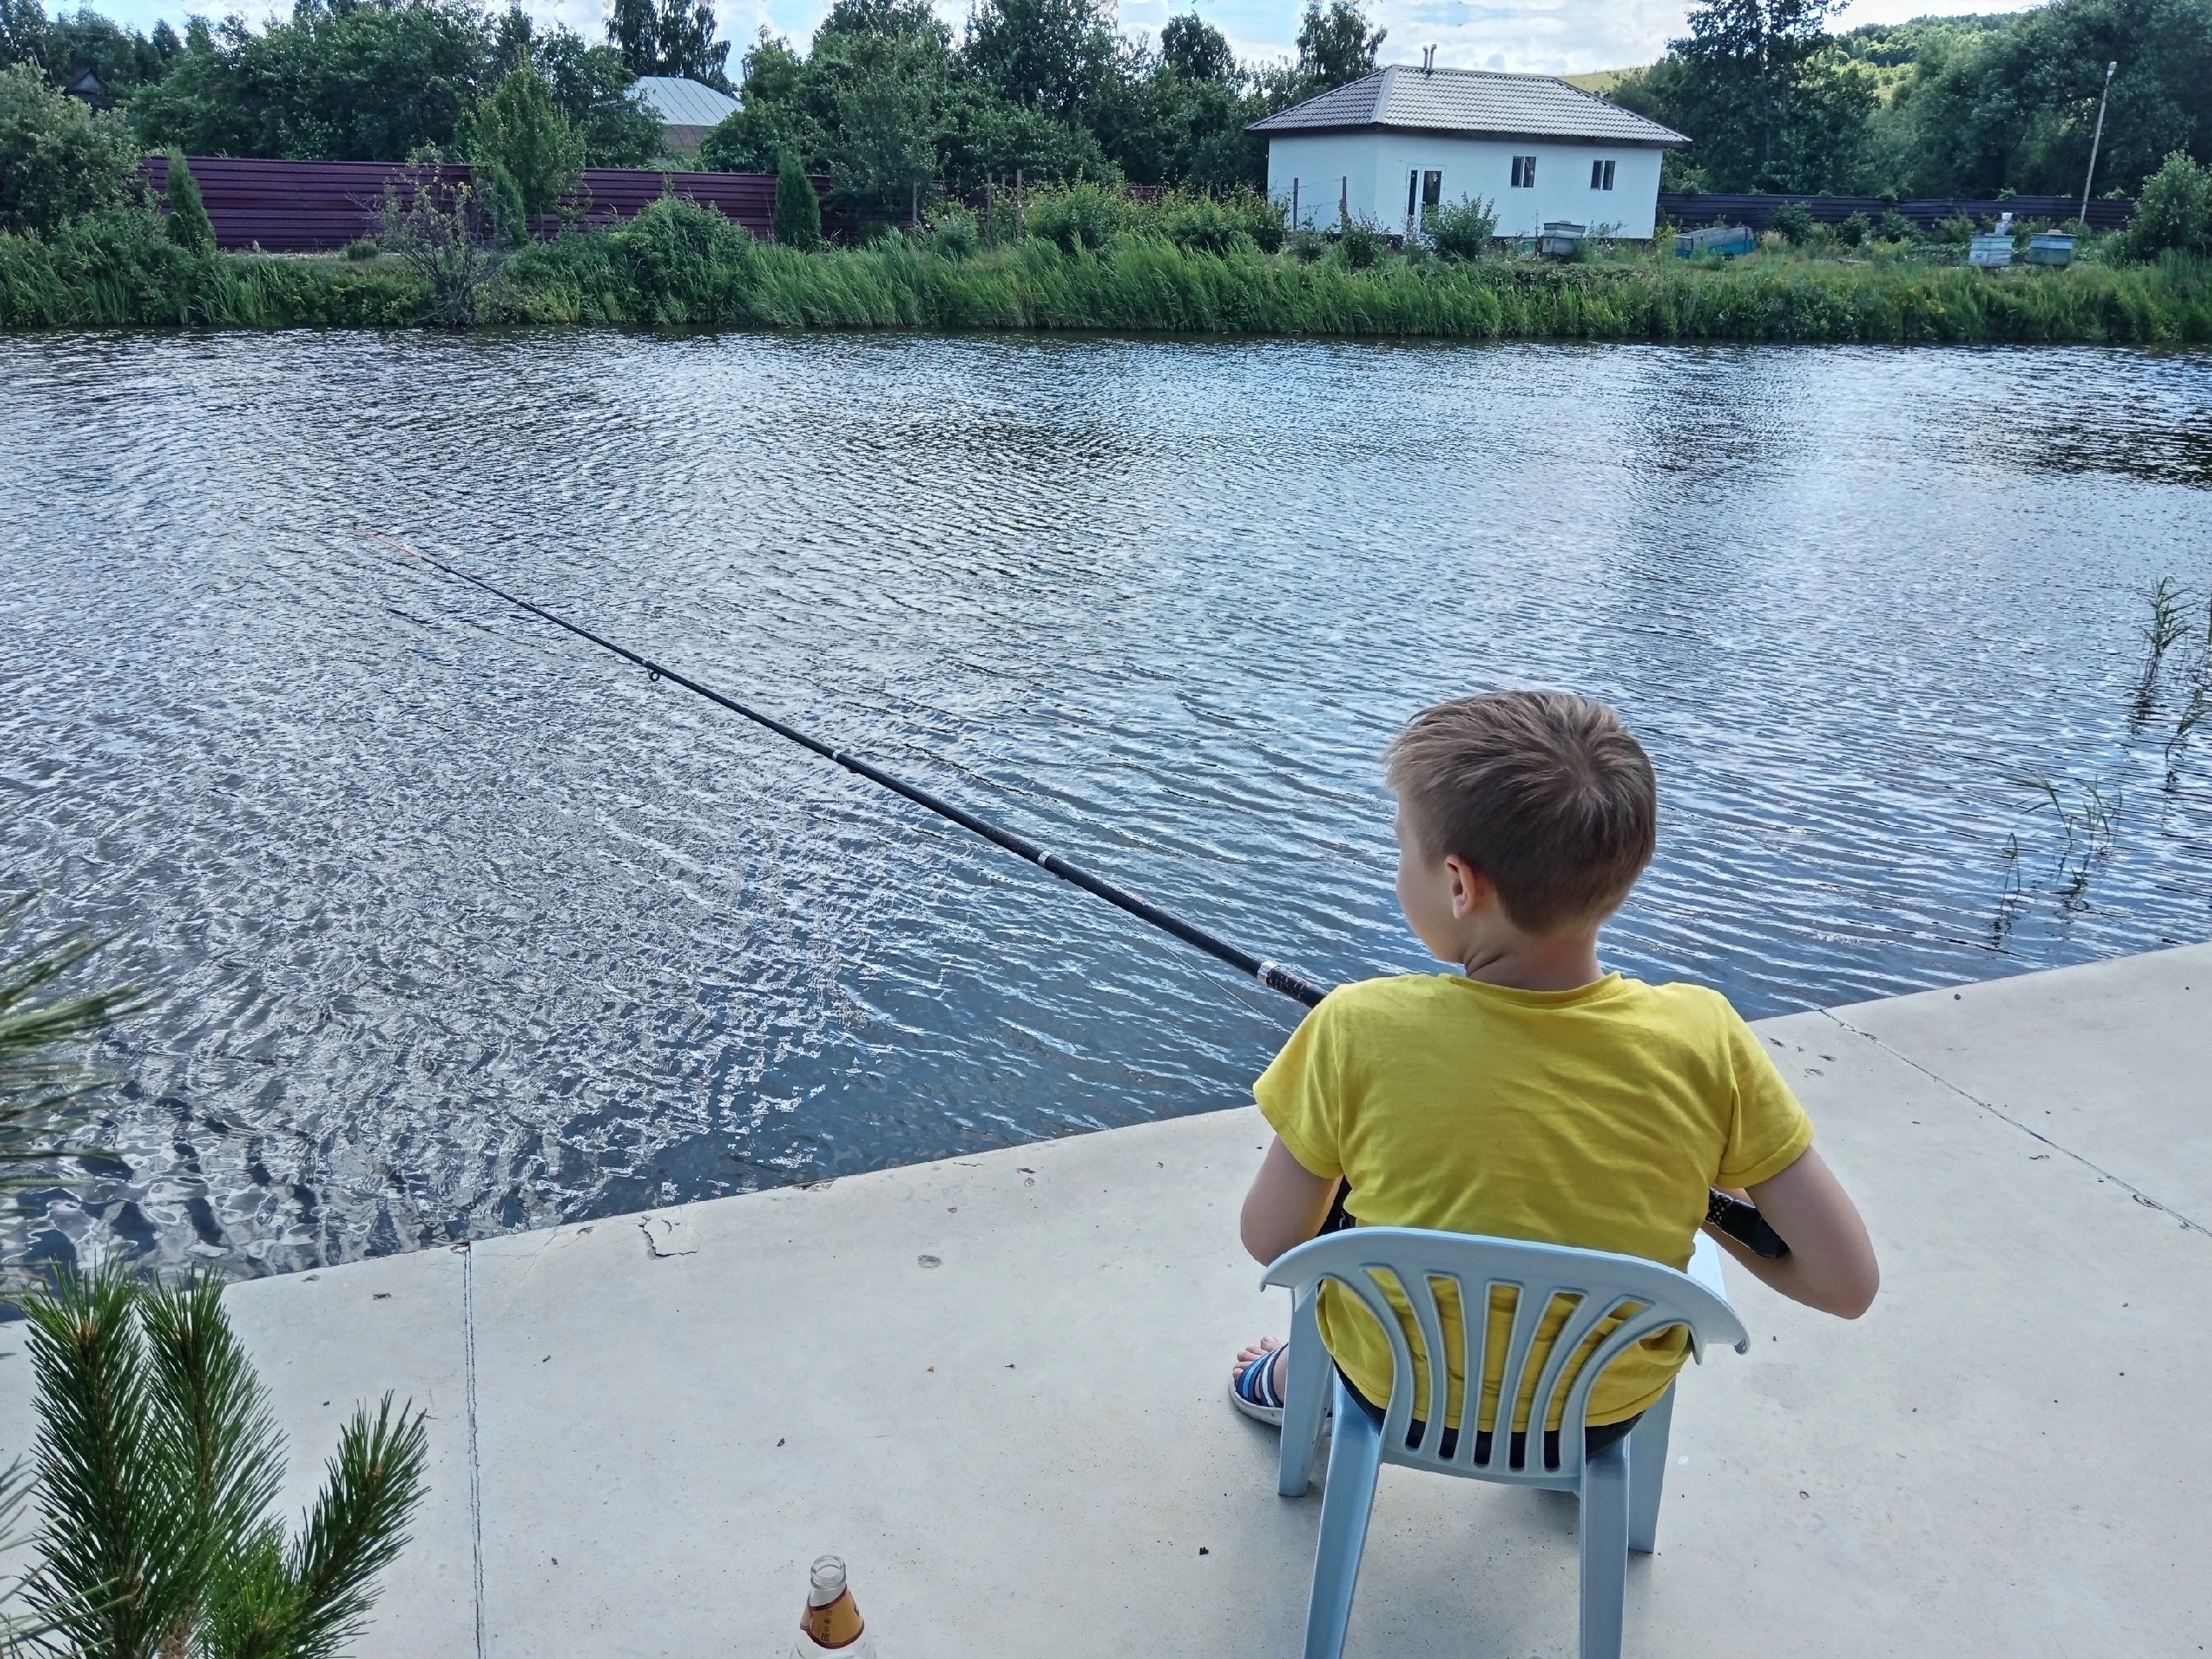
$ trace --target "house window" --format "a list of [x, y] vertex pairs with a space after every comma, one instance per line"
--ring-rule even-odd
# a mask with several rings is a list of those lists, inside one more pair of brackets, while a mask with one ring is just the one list
[[1610, 159], [1603, 160], [1593, 160], [1591, 178], [1591, 189], [1609, 191], [1614, 188], [1615, 162]]
[[1416, 194], [1420, 176], [1418, 168], [1409, 172], [1407, 217], [1410, 226], [1415, 213]]
[[1510, 186], [1514, 188], [1531, 188], [1535, 186], [1536, 162], [1535, 156], [1516, 156], [1512, 157]]
[[1421, 178], [1421, 202], [1423, 210], [1433, 210], [1440, 205], [1442, 175], [1440, 170], [1427, 170], [1423, 172]]

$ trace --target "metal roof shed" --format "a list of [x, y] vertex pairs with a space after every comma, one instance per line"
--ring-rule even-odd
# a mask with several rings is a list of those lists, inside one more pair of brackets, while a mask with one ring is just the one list
[[1416, 227], [1424, 209], [1468, 199], [1493, 205], [1500, 236], [1534, 236], [1547, 220], [1567, 220], [1627, 238], [1653, 234], [1662, 153], [1691, 141], [1680, 133], [1552, 76], [1392, 65], [1249, 124], [1268, 144], [1268, 189], [1299, 224], [1330, 227], [1344, 214], [1391, 230]]
[[741, 106], [739, 99], [703, 83], [683, 77], [640, 75], [631, 87], [631, 96], [640, 107], [660, 121], [670, 149], [689, 154], [696, 153], [707, 132]]

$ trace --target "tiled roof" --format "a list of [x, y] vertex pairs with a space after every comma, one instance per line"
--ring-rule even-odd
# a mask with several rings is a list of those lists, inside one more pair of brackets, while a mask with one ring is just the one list
[[681, 77], [639, 76], [631, 90], [632, 98], [665, 125], [714, 127], [740, 106], [740, 100], [702, 82]]
[[1685, 136], [1553, 76], [1442, 68], [1427, 73], [1411, 66], [1392, 66], [1251, 124], [1249, 131], [1268, 134], [1391, 129], [1508, 137], [1538, 137], [1652, 146], [1681, 145], [1690, 142]]

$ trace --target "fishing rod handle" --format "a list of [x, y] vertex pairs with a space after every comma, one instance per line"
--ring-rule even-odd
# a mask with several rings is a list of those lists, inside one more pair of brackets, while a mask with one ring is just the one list
[[1327, 995], [1327, 988], [1313, 983], [1297, 973], [1272, 962], [1262, 960], [1254, 970], [1254, 976], [1261, 983], [1310, 1007], [1318, 1006]]

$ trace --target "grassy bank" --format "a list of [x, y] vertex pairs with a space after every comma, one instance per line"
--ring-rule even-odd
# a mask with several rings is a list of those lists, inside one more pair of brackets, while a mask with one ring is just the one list
[[[863, 248], [805, 253], [760, 243], [712, 214], [668, 201], [625, 227], [529, 246], [508, 257], [487, 292], [485, 321], [568, 326], [1153, 331], [1205, 334], [1518, 339], [1917, 342], [2212, 343], [2212, 268], [2197, 260], [1989, 271], [1900, 257], [1849, 262], [1772, 249], [1727, 264], [1693, 264], [1641, 250], [1565, 266], [1503, 257], [1460, 263], [1390, 254], [1356, 269], [1335, 249], [1311, 260], [1249, 247], [1214, 254], [1149, 236], [1120, 236], [1096, 251], [1068, 251], [1045, 240], [957, 252], [896, 238]], [[113, 326], [408, 326], [431, 313], [434, 296], [397, 259], [283, 258], [192, 253], [168, 241], [150, 215], [114, 214], [72, 227], [48, 243], [0, 235], [0, 327], [16, 329]]]

